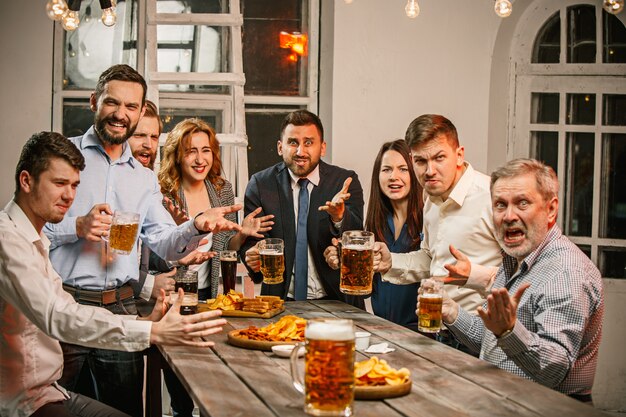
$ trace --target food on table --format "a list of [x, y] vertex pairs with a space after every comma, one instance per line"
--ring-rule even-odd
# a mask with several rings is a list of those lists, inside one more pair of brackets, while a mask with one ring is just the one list
[[228, 310], [241, 310], [243, 305], [243, 294], [235, 291], [231, 289], [227, 294], [220, 294], [213, 300], [207, 300], [207, 307], [213, 310], [217, 309]]
[[239, 330], [238, 337], [251, 340], [278, 342], [291, 342], [304, 341], [304, 331], [306, 323], [305, 319], [292, 315], [283, 316], [279, 321], [270, 324], [264, 327], [258, 328], [255, 326], [251, 326], [246, 329]]
[[282, 308], [284, 304], [283, 300], [276, 296], [258, 296], [254, 298], [244, 298], [243, 294], [232, 289], [226, 294], [220, 294], [213, 300], [207, 300], [207, 307], [212, 310], [219, 309], [227, 311], [232, 310], [239, 310], [258, 313], [262, 314], [274, 309]]
[[397, 370], [389, 366], [385, 360], [380, 360], [375, 356], [374, 356], [367, 360], [358, 362], [355, 363], [355, 382], [356, 386], [370, 386], [393, 385], [399, 385], [409, 382], [410, 378], [410, 372], [408, 369], [404, 368]]

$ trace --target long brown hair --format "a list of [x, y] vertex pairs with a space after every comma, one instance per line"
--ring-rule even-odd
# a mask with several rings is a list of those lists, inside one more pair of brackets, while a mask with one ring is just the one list
[[162, 151], [162, 159], [158, 177], [161, 186], [161, 190], [164, 195], [171, 195], [176, 201], [176, 203], [181, 204], [178, 193], [181, 186], [182, 176], [181, 164], [183, 159], [185, 147], [189, 145], [192, 135], [199, 132], [205, 132], [209, 139], [209, 146], [213, 155], [213, 162], [208, 174], [207, 178], [215, 187], [218, 192], [224, 184], [224, 180], [221, 176], [222, 165], [220, 157], [219, 143], [217, 139], [214, 131], [207, 123], [200, 119], [196, 118], [191, 118], [180, 121], [168, 134], [167, 139]]
[[377, 241], [385, 242], [385, 234], [389, 229], [387, 218], [389, 214], [393, 214], [393, 208], [389, 199], [381, 190], [379, 178], [383, 155], [388, 151], [392, 150], [397, 152], [401, 155], [409, 168], [410, 185], [409, 186], [407, 214], [408, 233], [411, 242], [410, 246], [410, 250], [416, 250], [420, 243], [420, 235], [422, 228], [422, 214], [423, 208], [422, 189], [418, 182], [412, 167], [412, 163], [410, 155], [410, 149], [404, 140], [399, 139], [394, 141], [383, 144], [375, 160], [372, 173], [370, 197], [365, 225], [367, 230], [373, 232]]

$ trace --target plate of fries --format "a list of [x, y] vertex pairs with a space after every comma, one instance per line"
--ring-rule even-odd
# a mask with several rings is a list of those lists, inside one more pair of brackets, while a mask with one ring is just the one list
[[231, 289], [228, 294], [220, 294], [214, 299], [206, 300], [206, 304], [199, 303], [199, 312], [220, 309], [223, 311], [222, 316], [227, 317], [247, 317], [270, 318], [284, 311], [284, 300], [276, 296], [257, 296], [254, 298], [245, 298], [243, 294], [235, 291]]
[[359, 400], [374, 400], [397, 397], [405, 395], [411, 391], [412, 383], [410, 379], [410, 372], [407, 368], [396, 369], [391, 367], [384, 359], [380, 361], [376, 355], [366, 360], [355, 363], [355, 398]]
[[271, 351], [272, 346], [276, 345], [293, 344], [304, 341], [304, 330], [306, 323], [305, 319], [292, 315], [282, 316], [281, 319], [264, 327], [258, 328], [255, 326], [251, 326], [246, 329], [233, 330], [228, 333], [228, 342], [232, 345], [245, 348], [252, 349]]

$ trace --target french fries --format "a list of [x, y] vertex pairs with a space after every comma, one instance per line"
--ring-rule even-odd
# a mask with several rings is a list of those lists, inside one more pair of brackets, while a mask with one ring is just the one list
[[306, 323], [305, 319], [292, 315], [288, 315], [281, 318], [278, 322], [270, 324], [262, 328], [258, 328], [255, 326], [251, 326], [247, 329], [244, 329], [239, 332], [240, 337], [251, 340], [270, 341], [279, 341], [284, 342], [289, 341], [304, 341], [304, 331]]
[[367, 360], [358, 362], [355, 363], [355, 382], [356, 386], [370, 386], [393, 385], [399, 385], [408, 382], [410, 378], [410, 372], [408, 369], [404, 368], [397, 370], [389, 366], [385, 360], [380, 360], [375, 356], [374, 356]]

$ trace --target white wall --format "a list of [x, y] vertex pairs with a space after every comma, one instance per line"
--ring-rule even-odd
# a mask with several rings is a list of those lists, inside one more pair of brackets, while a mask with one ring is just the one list
[[52, 77], [52, 46], [53, 24], [47, 17], [45, 11], [46, 2], [42, 0], [36, 1], [2, 1], [2, 23], [0, 27], [0, 57], [0, 90], [2, 99], [0, 105], [0, 140], [2, 144], [0, 155], [0, 178], [4, 179], [0, 184], [0, 203], [2, 207], [12, 196], [14, 189], [14, 170], [23, 144], [35, 132], [51, 129]]
[[[401, 138], [411, 120], [422, 113], [440, 113], [450, 118], [458, 129], [461, 142], [466, 148], [466, 157], [478, 169], [486, 172], [505, 162], [506, 150], [509, 57], [510, 41], [520, 14], [533, 2], [515, 2], [514, 15], [504, 21], [493, 14], [493, 0], [420, 0], [421, 14], [417, 19], [408, 19], [404, 13], [405, 0], [355, 0], [350, 6], [341, 0], [323, 0], [323, 9], [321, 63], [322, 78], [320, 110], [331, 145], [331, 163], [357, 170], [368, 196], [371, 165], [381, 143], [394, 138]], [[0, 27], [0, 89], [3, 98], [0, 102], [0, 126], [2, 149], [0, 156], [0, 200], [3, 205], [12, 196], [14, 169], [21, 147], [33, 132], [51, 129], [53, 23], [44, 15], [45, 0], [3, 2], [3, 23]], [[626, 312], [626, 280], [606, 280], [606, 310], [605, 329], [594, 393], [597, 407], [626, 410], [626, 356], [623, 351], [626, 329], [622, 322]]]

